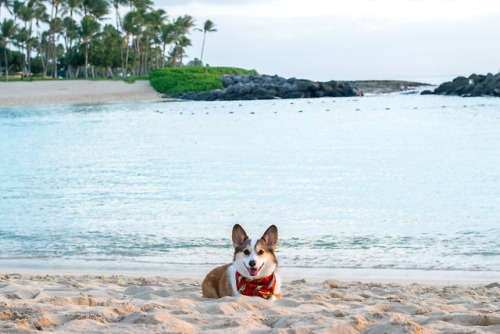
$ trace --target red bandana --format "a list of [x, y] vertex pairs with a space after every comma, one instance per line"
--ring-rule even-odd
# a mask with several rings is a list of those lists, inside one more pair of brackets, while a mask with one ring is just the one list
[[275, 287], [276, 285], [276, 281], [274, 273], [270, 276], [257, 279], [251, 280], [243, 276], [236, 270], [236, 283], [237, 289], [242, 295], [253, 296], [259, 296], [265, 299], [267, 299], [273, 296]]

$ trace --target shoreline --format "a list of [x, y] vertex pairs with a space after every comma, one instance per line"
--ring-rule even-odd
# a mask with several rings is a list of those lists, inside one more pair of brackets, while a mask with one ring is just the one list
[[135, 102], [141, 101], [143, 102], [166, 101], [166, 99], [162, 98], [160, 93], [156, 92], [150, 84], [149, 80], [138, 80], [134, 83], [127, 83], [117, 80], [101, 80], [97, 81], [89, 80], [56, 80], [50, 81], [0, 82], [0, 107], [23, 106], [27, 106], [49, 104], [71, 104], [94, 103]]
[[[138, 80], [134, 83], [128, 83], [118, 80], [62, 80], [32, 81], [0, 82], [0, 107], [27, 106], [50, 104], [75, 104], [98, 103], [111, 103], [176, 101], [177, 99], [162, 98], [163, 94], [156, 92], [148, 80]], [[391, 80], [365, 80], [363, 81], [349, 81], [353, 84], [359, 84], [361, 89], [370, 95], [392, 93], [414, 88], [417, 83], [411, 82]]]
[[[346, 281], [369, 283], [387, 283], [410, 284], [417, 282], [437, 285], [458, 284], [485, 284], [493, 282], [500, 282], [500, 272], [492, 271], [433, 270], [378, 269], [325, 268], [324, 268], [278, 267], [284, 283], [300, 279], [318, 283], [330, 279]], [[147, 277], [203, 279], [208, 272], [216, 266], [205, 266], [179, 265], [149, 270], [140, 269], [120, 270], [108, 268], [53, 269], [39, 268], [35, 269], [31, 268], [0, 267], [0, 274], [39, 276], [53, 275], [59, 276], [63, 275], [76, 276], [84, 275], [97, 276], [105, 276], [122, 275], [130, 277]]]

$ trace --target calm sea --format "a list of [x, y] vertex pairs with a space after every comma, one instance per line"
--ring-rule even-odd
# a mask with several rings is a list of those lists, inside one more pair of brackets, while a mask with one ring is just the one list
[[428, 270], [432, 271], [485, 272], [500, 277], [500, 99], [405, 95], [396, 94], [355, 98], [237, 102], [185, 102], [76, 105], [0, 108], [0, 268], [43, 269], [150, 271], [160, 272], [182, 267], [203, 267], [226, 263], [232, 260], [231, 230], [235, 222], [243, 225], [250, 236], [259, 237], [269, 225], [276, 224], [279, 229], [278, 255], [281, 267], [322, 269], [337, 268], [357, 269]]

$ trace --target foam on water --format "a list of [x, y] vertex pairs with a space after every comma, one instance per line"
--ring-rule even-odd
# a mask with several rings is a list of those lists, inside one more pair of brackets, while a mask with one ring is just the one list
[[162, 270], [177, 265], [210, 265], [228, 262], [232, 259], [230, 235], [233, 223], [242, 224], [251, 236], [257, 237], [271, 224], [277, 224], [280, 234], [278, 253], [281, 265], [288, 267], [487, 271], [500, 272], [500, 139], [500, 100], [492, 98], [471, 98], [387, 95], [359, 98], [268, 101], [153, 103], [0, 108], [0, 266], [14, 268], [96, 268], [118, 270]]

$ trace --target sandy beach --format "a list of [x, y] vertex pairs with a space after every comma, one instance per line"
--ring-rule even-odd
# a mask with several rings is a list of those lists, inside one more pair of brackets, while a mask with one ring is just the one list
[[134, 83], [129, 84], [122, 81], [110, 80], [90, 81], [80, 80], [61, 80], [59, 81], [7, 82], [0, 82], [0, 107], [26, 105], [53, 104], [101, 103], [120, 102], [147, 101], [162, 101], [161, 94], [156, 92], [151, 86], [148, 80], [139, 80]]
[[7, 274], [3, 272], [0, 276], [0, 333], [33, 333], [41, 330], [62, 333], [158, 333], [165, 332], [188, 333], [366, 333], [500, 333], [500, 284], [496, 282], [483, 282], [450, 284], [437, 281], [423, 284], [409, 282], [385, 283], [331, 280], [315, 281], [300, 279], [285, 279], [282, 300], [272, 301], [249, 297], [227, 297], [219, 299], [206, 299], [201, 296], [200, 286], [201, 278], [134, 277], [121, 275], [97, 276]]

